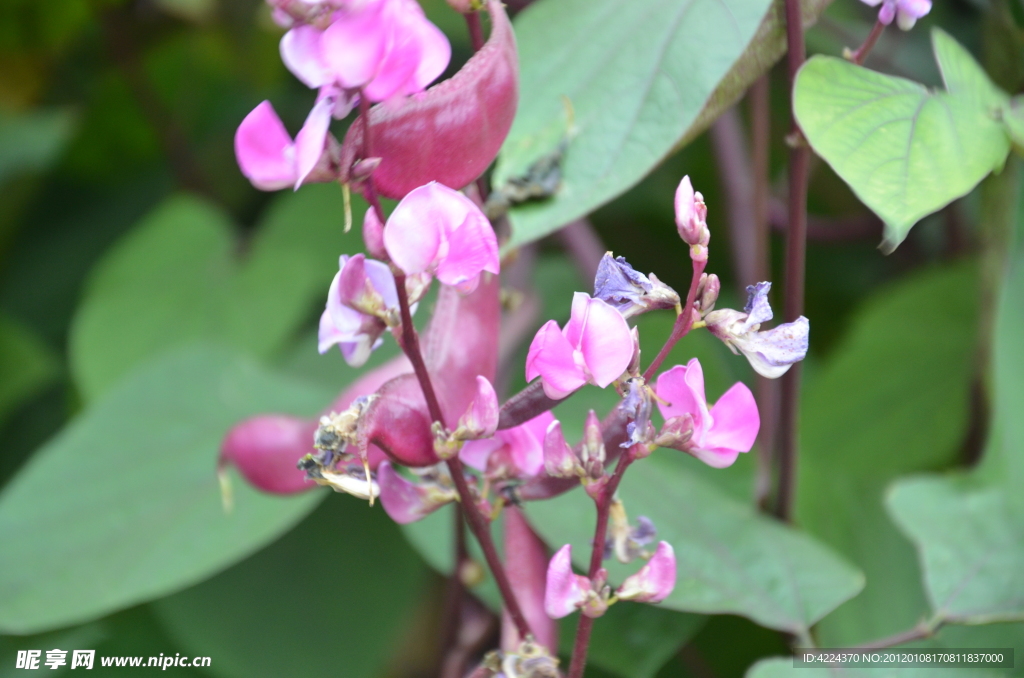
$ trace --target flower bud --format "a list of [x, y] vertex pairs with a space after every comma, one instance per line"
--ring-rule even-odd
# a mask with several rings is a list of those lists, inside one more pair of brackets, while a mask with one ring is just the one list
[[571, 556], [571, 545], [567, 544], [557, 551], [550, 561], [546, 577], [545, 599], [544, 608], [549, 617], [556, 619], [567, 616], [585, 604], [592, 591], [591, 582], [585, 577], [574, 573], [572, 569]]
[[659, 603], [670, 595], [674, 588], [676, 580], [676, 561], [672, 546], [665, 541], [661, 541], [650, 561], [646, 564], [636, 573], [627, 578], [617, 590], [615, 595], [621, 600], [632, 600], [638, 602]]
[[600, 421], [594, 410], [590, 410], [585, 423], [580, 458], [588, 476], [595, 478], [604, 475], [605, 448]]
[[653, 441], [656, 446], [688, 451], [687, 444], [692, 437], [694, 430], [693, 416], [687, 413], [679, 416], [672, 417], [666, 421], [657, 437]]
[[556, 477], [572, 477], [578, 475], [582, 470], [574, 452], [565, 440], [559, 420], [551, 421], [546, 431], [544, 441], [544, 467], [547, 474]]
[[[675, 213], [678, 232], [682, 240], [693, 247], [703, 247], [704, 258], [706, 261], [706, 250], [710, 236], [706, 223], [707, 209], [701, 193], [694, 191], [689, 176], [684, 176], [677, 189], [675, 197]], [[693, 257], [693, 249], [691, 249], [691, 257]]]
[[713, 310], [721, 289], [720, 280], [716, 274], [705, 275], [708, 277], [703, 282], [703, 286], [699, 293], [700, 307], [702, 314], [707, 313]]

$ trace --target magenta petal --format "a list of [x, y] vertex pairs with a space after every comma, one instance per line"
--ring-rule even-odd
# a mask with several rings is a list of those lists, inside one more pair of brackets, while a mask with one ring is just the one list
[[326, 139], [334, 103], [334, 97], [325, 97], [316, 103], [307, 118], [295, 141], [296, 171], [297, 175], [295, 185], [296, 190], [316, 166], [324, 152]]
[[453, 192], [464, 204], [467, 210], [465, 218], [451, 229], [447, 229], [448, 235], [448, 251], [438, 264], [437, 277], [442, 283], [457, 287], [476, 280], [482, 271], [486, 271], [497, 274], [500, 269], [497, 240], [493, 229], [484, 214], [467, 198], [458, 193]]
[[406, 374], [387, 382], [377, 392], [377, 396], [366, 409], [357, 425], [357, 436], [361, 455], [365, 453], [370, 444], [376, 445], [393, 461], [411, 467], [431, 466], [440, 462], [433, 448], [434, 437], [431, 428], [431, 419], [418, 381], [414, 375]]
[[633, 339], [626, 320], [618, 310], [600, 299], [589, 299], [587, 316], [580, 340], [580, 349], [594, 381], [599, 387], [604, 388], [620, 377], [629, 365], [633, 355]]
[[380, 500], [387, 514], [398, 524], [408, 524], [419, 520], [455, 499], [454, 493], [443, 491], [439, 488], [413, 483], [401, 476], [388, 461], [380, 462], [377, 471], [377, 482], [380, 488]]
[[405, 93], [414, 77], [421, 58], [421, 46], [407, 19], [395, 3], [391, 3], [388, 12], [391, 16], [390, 39], [386, 53], [373, 79], [363, 87], [362, 92], [370, 101], [384, 101], [397, 94]]
[[713, 426], [705, 433], [701, 446], [708, 449], [714, 449], [747, 452], [752, 448], [758, 434], [760, 422], [756, 401], [749, 388], [745, 384], [737, 382], [727, 391], [710, 410]]
[[276, 190], [291, 186], [296, 180], [294, 155], [295, 150], [291, 139], [269, 101], [264, 101], [248, 114], [237, 129], [235, 137], [235, 149], [237, 161], [242, 172], [256, 188], [267, 191]]
[[[453, 188], [466, 186], [483, 173], [495, 158], [511, 126], [518, 99], [518, 67], [514, 34], [506, 13], [498, 0], [489, 0], [488, 7], [493, 26], [488, 42], [451, 78], [421, 93], [404, 99], [373, 107], [370, 111], [374, 155], [383, 159], [374, 175], [375, 187], [385, 197], [398, 199], [431, 180]], [[363, 121], [360, 115], [349, 129], [342, 146], [343, 171], [359, 158], [363, 147]]]
[[228, 462], [235, 466], [250, 484], [265, 492], [280, 494], [289, 494], [304, 491], [316, 486], [306, 481], [304, 472], [297, 469], [296, 464], [302, 456], [313, 451], [313, 435], [317, 422], [284, 415], [260, 415], [238, 423], [228, 433], [221, 444], [221, 463]]
[[459, 454], [460, 459], [467, 465], [481, 472], [487, 469], [487, 461], [491, 454], [505, 445], [504, 441], [496, 437], [486, 439], [466, 441]]
[[443, 187], [435, 183], [430, 183], [412, 191], [401, 200], [388, 219], [384, 231], [384, 245], [393, 262], [407, 274], [419, 273], [430, 269], [435, 260], [443, 240], [446, 221], [456, 218], [460, 221], [465, 218], [465, 207], [456, 201], [446, 200], [441, 191]]
[[339, 82], [347, 88], [361, 87], [374, 78], [385, 56], [389, 32], [384, 9], [386, 2], [367, 3], [357, 11], [342, 12], [334, 22], [324, 31], [322, 39], [322, 58]]
[[477, 385], [477, 394], [467, 410], [460, 419], [458, 429], [464, 430], [475, 439], [492, 437], [496, 431], [499, 419], [499, 405], [496, 394], [491, 384], [485, 377], [478, 375], [476, 379]]
[[334, 80], [321, 58], [321, 39], [324, 32], [310, 25], [299, 25], [288, 31], [282, 38], [280, 44], [280, 51], [282, 60], [288, 69], [302, 82], [310, 88], [318, 88]]
[[565, 545], [554, 554], [547, 569], [544, 607], [548, 616], [554, 619], [562, 618], [570, 614], [580, 607], [586, 600], [587, 592], [591, 587], [589, 580], [572, 572], [571, 555], [571, 545]]
[[691, 414], [694, 428], [693, 440], [699, 440], [709, 420], [708, 411], [704, 391], [703, 372], [699, 362], [695, 357], [685, 366], [678, 365], [663, 373], [657, 379], [655, 390], [658, 396], [669, 404], [658, 403], [659, 409], [666, 420], [686, 414]]
[[651, 559], [636, 573], [627, 578], [615, 593], [620, 599], [640, 602], [657, 603], [662, 601], [670, 595], [674, 588], [676, 580], [676, 561], [673, 548], [666, 541], [661, 541]]
[[538, 376], [543, 378], [545, 394], [554, 399], [562, 399], [586, 383], [585, 375], [580, 367], [576, 365], [572, 347], [559, 329], [556, 321], [551, 320], [542, 327], [535, 336], [529, 349], [526, 364], [526, 380], [531, 381]]

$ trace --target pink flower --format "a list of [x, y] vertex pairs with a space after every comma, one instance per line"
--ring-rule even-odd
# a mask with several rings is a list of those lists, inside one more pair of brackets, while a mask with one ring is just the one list
[[585, 605], [587, 601], [593, 594], [591, 582], [588, 578], [574, 573], [572, 569], [571, 556], [571, 545], [567, 544], [557, 551], [550, 561], [547, 572], [544, 608], [549, 617], [556, 619], [567, 616]]
[[384, 245], [393, 262], [408, 275], [426, 271], [433, 272], [441, 282], [468, 293], [476, 288], [483, 270], [497, 275], [500, 267], [496, 237], [484, 213], [467, 197], [441, 184], [431, 182], [412, 191], [403, 198], [387, 220], [384, 231]]
[[574, 295], [570, 320], [562, 330], [554, 320], [548, 322], [537, 333], [530, 347], [526, 363], [526, 379], [531, 381], [538, 376], [542, 377], [544, 391], [551, 399], [562, 399], [588, 382], [604, 388], [620, 377], [630, 364], [634, 349], [632, 335], [622, 314], [604, 301], [579, 292]]
[[423, 478], [418, 482], [413, 482], [401, 476], [387, 460], [378, 465], [377, 480], [380, 490], [380, 500], [386, 512], [396, 523], [405, 524], [418, 521], [448, 503], [457, 500], [457, 492], [450, 486], [430, 477]]
[[516, 427], [496, 431], [492, 438], [467, 441], [460, 452], [460, 459], [469, 466], [481, 471], [497, 471], [501, 465], [509, 465], [508, 474], [520, 477], [535, 477], [544, 467], [544, 444], [545, 432], [554, 420], [554, 416], [549, 412], [544, 413]]
[[288, 134], [269, 101], [262, 102], [242, 121], [235, 135], [236, 158], [242, 172], [257, 189], [269, 191], [290, 187], [298, 188], [303, 182], [333, 180], [329, 154], [324, 152], [328, 136], [328, 127], [335, 100], [329, 96], [320, 99], [311, 111], [294, 142]]
[[337, 343], [346, 361], [355, 368], [364, 364], [372, 351], [380, 345], [381, 337], [387, 326], [378, 316], [369, 314], [363, 311], [379, 308], [381, 313], [398, 307], [397, 293], [393, 276], [387, 266], [381, 262], [365, 259], [364, 255], [360, 254], [353, 257], [342, 255], [339, 261], [340, 270], [333, 280], [329, 290], [326, 308], [321, 317], [319, 329], [319, 352], [323, 354]]
[[929, 13], [932, 6], [931, 0], [862, 0], [866, 4], [873, 7], [882, 4], [877, 20], [885, 25], [890, 25], [895, 18], [900, 29], [908, 31], [915, 25], [916, 21]]
[[693, 359], [685, 366], [678, 365], [658, 376], [656, 387], [659, 409], [667, 421], [666, 428], [671, 428], [674, 418], [687, 417], [692, 418], [692, 434], [687, 441], [683, 435], [680, 448], [714, 468], [723, 468], [732, 465], [740, 453], [750, 451], [756, 439], [760, 422], [756, 403], [748, 387], [738, 382], [729, 389], [709, 411], [705, 396], [703, 372], [699, 360]]
[[397, 95], [404, 95], [422, 91], [445, 70], [450, 59], [451, 52], [448, 40], [438, 28], [428, 21], [415, 0], [369, 0], [359, 3], [351, 3], [333, 14], [330, 25], [324, 30], [312, 25], [301, 25], [291, 29], [282, 39], [280, 47], [283, 62], [303, 83], [312, 88], [329, 87], [348, 92], [358, 90], [372, 101], [383, 101]]
[[672, 546], [665, 541], [661, 541], [651, 559], [636, 573], [627, 578], [616, 591], [616, 596], [621, 600], [631, 600], [637, 602], [659, 603], [669, 596], [674, 588], [676, 580], [676, 561]]
[[498, 425], [500, 412], [498, 400], [492, 384], [484, 377], [480, 375], [476, 376], [477, 387], [477, 394], [460, 419], [453, 435], [457, 440], [472, 440], [492, 437], [495, 433]]

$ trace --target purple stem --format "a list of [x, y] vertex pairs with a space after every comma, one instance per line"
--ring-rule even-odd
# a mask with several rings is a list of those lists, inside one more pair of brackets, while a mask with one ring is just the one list
[[[465, 19], [470, 38], [471, 45], [474, 53], [480, 50], [484, 45], [484, 41], [480, 15], [478, 11], [475, 11], [464, 14]], [[485, 194], [482, 198], [486, 198]]]
[[[806, 243], [806, 206], [810, 150], [791, 111], [792, 138], [798, 140], [790, 150], [789, 167], [789, 226], [786, 237], [786, 254], [784, 312], [785, 322], [791, 322], [804, 313], [804, 300]], [[780, 448], [778, 493], [775, 514], [782, 520], [791, 521], [795, 493], [798, 447], [797, 424], [799, 405], [801, 363], [796, 363], [782, 376], [780, 420], [778, 430]], [[805, 48], [799, 0], [785, 0], [787, 27], [789, 88], [792, 93], [798, 70], [805, 61]]]
[[878, 19], [862, 45], [856, 50], [847, 56], [855, 65], [862, 65], [867, 56], [878, 40], [885, 28], [885, 25]]
[[[615, 470], [596, 502], [597, 518], [588, 575], [592, 581], [601, 568], [605, 546], [611, 501], [626, 469], [635, 458], [634, 447], [621, 455]], [[574, 642], [568, 678], [582, 678], [585, 666], [594, 619], [581, 613]]]
[[692, 261], [693, 275], [685, 304], [683, 308], [683, 313], [678, 316], [674, 324], [672, 332], [655, 358], [644, 373], [643, 378], [649, 382], [652, 377], [667, 357], [669, 353], [677, 342], [690, 331], [693, 321], [693, 306], [696, 299], [696, 294], [701, 275], [706, 267], [706, 261], [699, 262]]

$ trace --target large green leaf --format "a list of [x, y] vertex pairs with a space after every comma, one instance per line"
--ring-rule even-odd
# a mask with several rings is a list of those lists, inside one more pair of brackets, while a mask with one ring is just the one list
[[219, 209], [195, 197], [177, 196], [163, 203], [108, 253], [95, 270], [72, 327], [70, 353], [73, 376], [87, 399], [94, 399], [145, 358], [169, 347], [200, 338], [214, 338], [262, 357], [281, 349], [325, 294], [340, 253], [361, 249], [356, 231], [343, 235], [342, 198], [335, 186], [312, 186], [281, 198], [273, 205], [241, 261], [234, 255], [236, 245], [231, 224]]
[[934, 614], [941, 619], [968, 624], [1024, 620], [1024, 513], [1013, 508], [1006, 492], [1020, 490], [999, 485], [973, 483], [964, 478], [910, 478], [897, 483], [888, 496], [887, 505], [893, 517], [919, 549], [927, 592]]
[[4, 375], [0, 383], [0, 427], [4, 422], [7, 415], [16, 407], [32, 396], [54, 379], [57, 373], [57, 361], [51, 350], [27, 328], [0, 314], [0, 374]]
[[954, 460], [967, 428], [976, 329], [977, 267], [966, 263], [923, 271], [880, 290], [855, 314], [843, 343], [808, 384], [803, 396], [800, 475], [798, 485], [797, 516], [799, 524], [863, 568], [867, 578], [866, 590], [820, 623], [817, 633], [826, 647], [863, 642], [910, 628], [927, 609], [913, 547], [888, 519], [883, 506], [884, 489], [896, 477], [912, 472], [941, 468]]
[[[675, 590], [662, 606], [687, 612], [743, 614], [762, 625], [803, 636], [811, 625], [862, 588], [863, 576], [826, 548], [805, 535], [759, 514], [693, 474], [687, 467], [693, 460], [671, 450], [659, 450], [653, 457], [636, 463], [625, 476], [618, 493], [631, 517], [647, 515], [658, 529], [658, 538], [673, 544], [679, 568]], [[579, 489], [552, 500], [527, 504], [531, 521], [553, 547], [570, 542], [577, 565], [588, 563], [595, 515], [592, 501]], [[625, 565], [608, 561], [611, 581], [619, 582], [639, 567], [639, 563]]]
[[899, 245], [916, 222], [969, 192], [989, 173], [1002, 167], [1010, 145], [994, 98], [999, 94], [967, 52], [938, 30], [932, 37], [949, 92], [933, 92], [915, 82], [878, 73], [841, 59], [818, 55], [809, 60], [798, 73], [793, 100], [795, 115], [811, 146], [886, 224], [884, 247], [890, 251]]
[[372, 508], [349, 496], [331, 497], [295, 529], [264, 551], [199, 585], [153, 603], [155, 613], [186, 652], [214, 657], [210, 673], [229, 678], [276, 678], [284, 675], [366, 677], [380, 674], [410, 621], [410, 614], [424, 589], [425, 567], [404, 542], [396, 526], [379, 506]]
[[522, 173], [536, 160], [554, 150], [567, 131], [564, 97], [571, 101], [576, 131], [564, 159], [562, 187], [553, 199], [516, 208], [512, 213], [512, 246], [534, 240], [587, 213], [634, 185], [671, 151], [697, 119], [709, 98], [751, 41], [770, 5], [768, 0], [655, 0], [626, 10], [617, 0], [540, 0], [519, 15], [515, 23], [520, 59], [521, 100], [515, 121], [503, 148], [495, 175], [495, 186]]
[[227, 515], [222, 510], [215, 468], [219, 444], [228, 427], [242, 418], [267, 410], [312, 415], [333, 394], [268, 373], [229, 350], [197, 345], [167, 354], [133, 373], [40, 450], [0, 495], [0, 630], [17, 633], [29, 633], [79, 622], [187, 587], [241, 559], [286, 531], [322, 498], [320, 491], [287, 498], [262, 495], [236, 479], [235, 511]]

